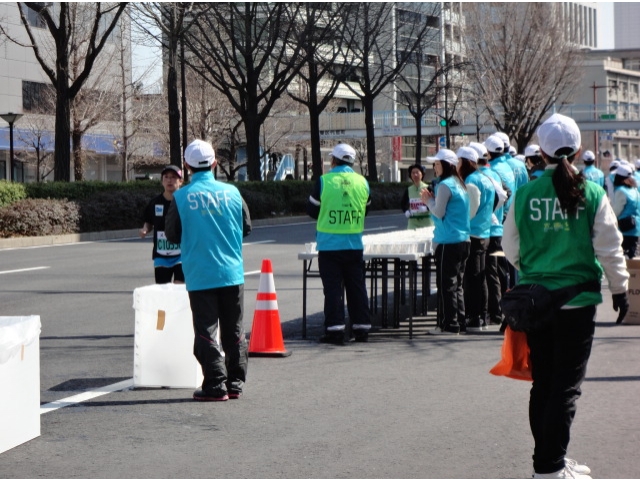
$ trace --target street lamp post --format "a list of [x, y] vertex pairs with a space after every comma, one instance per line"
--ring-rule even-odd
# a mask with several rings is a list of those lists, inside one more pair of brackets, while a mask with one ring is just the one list
[[[596, 82], [594, 81], [593, 85], [588, 88], [593, 88], [593, 106], [594, 110], [593, 114], [594, 116], [594, 120], [596, 121], [598, 120], [597, 115], [597, 89], [604, 88], [608, 88], [608, 85], [596, 85]], [[597, 166], [600, 167], [599, 139], [599, 130], [595, 129], [594, 132], [594, 147], [595, 153], [597, 160]], [[613, 89], [618, 88], [614, 86]]]
[[13, 182], [14, 162], [14, 153], [13, 130], [13, 126], [15, 122], [23, 116], [23, 114], [10, 112], [5, 114], [0, 114], [0, 118], [4, 120], [9, 124], [10, 138], [10, 165], [9, 180]]

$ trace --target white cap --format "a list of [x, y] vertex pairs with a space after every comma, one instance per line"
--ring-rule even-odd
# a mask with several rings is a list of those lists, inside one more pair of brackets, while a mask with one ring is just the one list
[[332, 156], [347, 163], [353, 164], [356, 157], [356, 153], [354, 149], [349, 144], [341, 143], [336, 145], [333, 149], [331, 153]]
[[516, 154], [514, 158], [524, 163], [525, 161], [526, 160], [524, 155], [522, 154], [518, 154], [517, 156]]
[[583, 153], [582, 158], [585, 161], [595, 161], [595, 155], [591, 150], [587, 150]]
[[502, 153], [504, 150], [504, 143], [501, 138], [494, 134], [490, 136], [484, 141], [484, 145], [488, 151], [488, 152], [493, 153]]
[[629, 165], [624, 164], [620, 164], [616, 169], [614, 173], [619, 176], [624, 177], [629, 177], [633, 175], [633, 168]]
[[636, 168], [636, 170], [640, 170], [640, 159], [636, 159], [634, 162], [634, 164]]
[[216, 163], [214, 150], [211, 144], [202, 140], [196, 139], [189, 144], [185, 150], [184, 157], [186, 163], [194, 168], [209, 167]]
[[509, 146], [509, 153], [513, 156], [517, 155], [517, 149], [513, 146]]
[[473, 148], [469, 146], [465, 146], [459, 148], [456, 153], [456, 154], [459, 159], [463, 158], [475, 163], [477, 163], [478, 159], [478, 155], [477, 151]]
[[538, 127], [537, 132], [541, 150], [549, 156], [553, 158], [559, 158], [555, 156], [557, 151], [564, 148], [568, 148], [573, 152], [566, 156], [574, 155], [581, 148], [581, 136], [579, 128], [576, 123], [572, 118], [559, 114], [554, 114]]
[[616, 159], [616, 160], [611, 161], [610, 166], [609, 164], [609, 169], [610, 171], [616, 168], [620, 165], [620, 161]]
[[488, 155], [488, 151], [485, 145], [481, 143], [475, 142], [470, 142], [469, 147], [473, 148], [477, 153], [479, 158], [482, 158]]
[[431, 157], [426, 157], [426, 160], [431, 163], [433, 163], [436, 161], [444, 161], [452, 165], [456, 166], [458, 163], [458, 158], [456, 154], [452, 150], [446, 149], [440, 149], [435, 156]]
[[529, 144], [525, 149], [525, 151], [524, 156], [527, 157], [540, 156], [540, 148], [538, 145], [534, 144]]
[[510, 141], [509, 137], [506, 133], [502, 132], [497, 132], [492, 135], [494, 135], [501, 139], [503, 141], [505, 149], [506, 151], [506, 148], [510, 147]]

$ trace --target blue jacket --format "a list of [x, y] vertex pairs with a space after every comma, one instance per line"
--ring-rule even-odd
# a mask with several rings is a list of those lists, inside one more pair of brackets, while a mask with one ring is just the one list
[[211, 171], [194, 172], [189, 184], [176, 191], [166, 219], [165, 233], [172, 242], [181, 242], [183, 268], [187, 291], [203, 290], [244, 284], [244, 271], [242, 251], [242, 238], [251, 231], [250, 219], [247, 207], [237, 188], [230, 184], [216, 181]]
[[469, 208], [469, 198], [468, 194], [455, 177], [448, 177], [437, 184], [435, 193], [436, 197], [443, 185], [447, 186], [451, 192], [451, 197], [447, 203], [445, 215], [441, 218], [432, 213], [434, 221], [434, 242], [440, 244], [450, 244], [464, 242], [469, 240], [470, 231]]
[[479, 238], [489, 238], [492, 219], [495, 194], [495, 189], [492, 182], [479, 170], [470, 174], [465, 180], [466, 185], [473, 185], [480, 191], [480, 202], [478, 208], [474, 217], [470, 219], [470, 235]]
[[[497, 209], [492, 217], [492, 223], [490, 229], [490, 237], [503, 237], [503, 220], [505, 216], [504, 205]], [[502, 180], [500, 176], [490, 167], [486, 166], [480, 166], [479, 168], [480, 172], [491, 178], [500, 185], [502, 184]]]

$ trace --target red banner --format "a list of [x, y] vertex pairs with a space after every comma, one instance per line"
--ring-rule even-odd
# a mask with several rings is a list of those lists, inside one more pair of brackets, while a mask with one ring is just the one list
[[397, 137], [392, 137], [392, 158], [394, 161], [398, 161], [402, 160], [402, 137], [400, 136], [395, 136]]

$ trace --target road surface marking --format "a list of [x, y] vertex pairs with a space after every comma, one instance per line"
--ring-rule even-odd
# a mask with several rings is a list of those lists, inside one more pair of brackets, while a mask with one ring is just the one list
[[88, 391], [69, 397], [45, 404], [40, 406], [40, 415], [62, 408], [83, 402], [107, 394], [133, 387], [133, 379], [129, 379], [114, 384], [98, 388], [94, 390]]
[[42, 267], [37, 267], [22, 269], [4, 271], [0, 271], [0, 276], [1, 274], [16, 273], [25, 272], [39, 270], [51, 268], [48, 266], [40, 266]]

